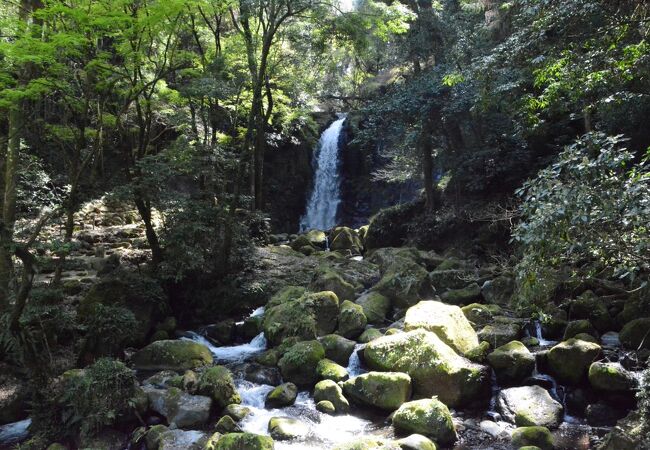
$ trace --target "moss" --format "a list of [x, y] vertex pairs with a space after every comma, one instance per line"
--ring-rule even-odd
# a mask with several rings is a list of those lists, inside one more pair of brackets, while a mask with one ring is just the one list
[[488, 323], [492, 320], [494, 314], [500, 313], [501, 309], [496, 305], [485, 305], [477, 303], [473, 303], [468, 305], [461, 308], [462, 312], [469, 321], [476, 325], [484, 325]]
[[587, 373], [587, 369], [600, 353], [601, 349], [600, 346], [594, 343], [572, 338], [553, 347], [548, 353], [548, 363], [551, 370], [556, 376], [560, 382], [571, 384], [576, 384], [583, 380]]
[[598, 337], [598, 333], [589, 320], [576, 320], [568, 323], [566, 327], [564, 335], [563, 340], [567, 340], [574, 337], [579, 334], [585, 333], [590, 335], [594, 337]]
[[337, 272], [328, 266], [322, 265], [318, 269], [314, 280], [311, 285], [312, 290], [317, 291], [333, 291], [339, 299], [343, 300], [355, 298], [356, 287], [351, 283], [347, 281]]
[[268, 302], [266, 308], [268, 309], [281, 304], [298, 299], [303, 296], [307, 292], [306, 288], [299, 286], [287, 286], [275, 294]]
[[225, 407], [222, 414], [232, 417], [235, 421], [239, 421], [243, 419], [251, 413], [251, 409], [245, 406], [238, 404], [232, 404]]
[[423, 399], [405, 403], [397, 410], [393, 416], [393, 425], [397, 431], [408, 433], [417, 433], [430, 437], [438, 443], [444, 445], [449, 445], [454, 443], [457, 438], [456, 432], [450, 412], [446, 405], [434, 398], [430, 399]]
[[257, 356], [256, 355], [255, 361], [260, 364], [266, 366], [272, 367], [276, 366], [279, 359], [278, 351], [274, 349], [270, 349], [265, 351]]
[[271, 437], [258, 435], [250, 433], [230, 433], [222, 436], [217, 442], [214, 450], [273, 450], [274, 446], [273, 440]]
[[455, 305], [462, 305], [471, 303], [479, 298], [481, 294], [480, 286], [476, 283], [473, 283], [463, 288], [448, 290], [441, 295], [442, 300], [447, 303]]
[[620, 342], [625, 347], [632, 350], [636, 350], [640, 348], [646, 349], [650, 349], [650, 318], [639, 318], [624, 325], [619, 335]]
[[369, 291], [356, 300], [355, 302], [363, 308], [363, 311], [367, 319], [368, 323], [379, 325], [382, 325], [385, 321], [391, 306], [390, 299], [378, 292], [374, 291]]
[[225, 415], [219, 419], [215, 426], [215, 431], [222, 433], [229, 433], [241, 431], [239, 427], [235, 422], [231, 416]]
[[231, 373], [226, 367], [220, 366], [216, 366], [208, 369], [201, 374], [198, 383], [198, 392], [211, 398], [219, 408], [223, 408], [231, 404], [237, 404], [241, 403], [241, 398], [236, 389]]
[[635, 377], [618, 363], [595, 362], [589, 367], [588, 374], [588, 378], [591, 385], [595, 388], [602, 391], [617, 392], [627, 392], [631, 391], [635, 388], [637, 383]]
[[317, 380], [316, 369], [319, 361], [325, 358], [325, 352], [322, 345], [317, 341], [306, 341], [300, 342], [291, 347], [282, 357], [279, 361], [278, 365], [285, 380], [290, 381], [298, 385], [308, 385], [313, 383]]
[[346, 399], [340, 386], [335, 382], [331, 380], [323, 380], [316, 384], [314, 391], [314, 401], [318, 402], [323, 401], [327, 401], [331, 402], [334, 408], [337, 413], [345, 413], [349, 411], [350, 407], [348, 400]]
[[392, 411], [396, 409], [402, 404], [410, 399], [411, 395], [411, 379], [406, 373], [394, 372], [370, 372], [351, 379], [342, 384], [344, 393], [354, 401], [361, 404], [375, 407], [383, 410]]
[[390, 299], [392, 306], [399, 308], [406, 308], [411, 306], [418, 302], [422, 297], [430, 293], [432, 289], [428, 277], [428, 272], [420, 265], [412, 261], [404, 260], [390, 266], [377, 284], [372, 289]]
[[319, 339], [325, 350], [326, 357], [339, 364], [347, 364], [351, 355], [354, 350], [356, 343], [350, 339], [334, 334], [326, 335]]
[[347, 338], [356, 338], [362, 333], [367, 323], [367, 319], [361, 306], [354, 303], [348, 300], [345, 300], [340, 307], [338, 333]]
[[498, 380], [505, 383], [509, 383], [519, 381], [530, 375], [535, 367], [535, 357], [520, 341], [513, 341], [496, 349], [486, 357], [491, 367], [495, 370]]
[[379, 330], [375, 328], [368, 328], [359, 336], [358, 341], [361, 343], [367, 343], [372, 341], [373, 340], [383, 336], [383, 335], [380, 330]]
[[137, 369], [144, 370], [171, 370], [182, 371], [212, 364], [213, 360], [212, 354], [206, 346], [191, 341], [183, 340], [162, 340], [150, 344], [133, 355], [132, 362]]
[[490, 350], [490, 344], [486, 341], [481, 341], [478, 346], [475, 347], [466, 353], [465, 356], [467, 358], [471, 361], [477, 363], [484, 363], [487, 358], [488, 354]]
[[296, 385], [292, 383], [283, 383], [272, 390], [267, 396], [265, 402], [265, 406], [268, 408], [278, 408], [292, 405], [295, 401], [298, 391], [298, 389]]
[[316, 409], [320, 412], [331, 415], [335, 414], [336, 410], [332, 402], [325, 400], [321, 401], [319, 401], [316, 405]]
[[552, 434], [546, 427], [532, 426], [530, 427], [520, 427], [515, 430], [512, 435], [512, 442], [516, 447], [535, 446], [543, 450], [552, 450], [554, 446]]
[[401, 450], [400, 445], [395, 442], [380, 438], [368, 437], [367, 438], [363, 438], [350, 442], [338, 445], [331, 450]]
[[337, 382], [346, 380], [348, 377], [348, 373], [346, 369], [340, 365], [328, 359], [322, 359], [318, 364], [316, 370], [319, 379], [324, 379], [332, 380]]

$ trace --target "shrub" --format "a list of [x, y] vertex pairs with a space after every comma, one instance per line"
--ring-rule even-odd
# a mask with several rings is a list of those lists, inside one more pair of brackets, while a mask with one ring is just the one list
[[86, 329], [86, 334], [81, 353], [82, 360], [91, 360], [97, 357], [108, 356], [117, 356], [128, 345], [132, 345], [138, 338], [138, 323], [133, 312], [123, 307], [94, 304], [90, 312], [84, 316], [83, 324]]

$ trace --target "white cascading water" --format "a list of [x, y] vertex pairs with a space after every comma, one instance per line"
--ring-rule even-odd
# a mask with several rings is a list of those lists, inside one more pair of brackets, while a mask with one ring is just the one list
[[307, 206], [307, 210], [301, 221], [301, 231], [307, 231], [312, 229], [327, 230], [336, 225], [337, 212], [340, 201], [339, 147], [339, 138], [346, 118], [343, 114], [325, 130], [321, 136], [318, 144], [317, 163], [313, 190]]

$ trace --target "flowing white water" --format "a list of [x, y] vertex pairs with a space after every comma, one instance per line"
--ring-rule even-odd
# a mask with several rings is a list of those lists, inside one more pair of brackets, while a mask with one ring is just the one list
[[342, 116], [328, 127], [321, 136], [318, 147], [316, 171], [313, 190], [307, 206], [307, 210], [301, 221], [301, 232], [313, 229], [326, 230], [336, 225], [337, 212], [340, 201], [339, 147], [339, 139], [346, 117]]
[[265, 350], [267, 345], [264, 333], [260, 333], [250, 342], [242, 345], [218, 347], [214, 345], [204, 337], [194, 332], [188, 332], [189, 337], [184, 337], [181, 339], [191, 340], [204, 345], [209, 348], [216, 361], [222, 363], [228, 363], [243, 362], [253, 356]]
[[348, 365], [346, 369], [350, 378], [360, 375], [366, 372], [362, 367], [361, 358], [360, 360], [359, 351], [365, 347], [365, 344], [356, 344], [354, 349], [349, 359]]
[[0, 446], [14, 444], [20, 442], [24, 440], [28, 437], [29, 433], [28, 429], [31, 424], [31, 419], [26, 419], [21, 421], [7, 424], [0, 426]]

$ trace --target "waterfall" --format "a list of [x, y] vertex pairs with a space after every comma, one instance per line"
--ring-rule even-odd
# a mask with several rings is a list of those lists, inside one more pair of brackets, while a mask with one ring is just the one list
[[320, 138], [317, 151], [316, 170], [313, 190], [307, 206], [306, 212], [301, 221], [301, 231], [306, 231], [312, 229], [327, 230], [336, 225], [337, 212], [340, 201], [339, 149], [339, 138], [346, 118], [343, 114], [325, 130]]

